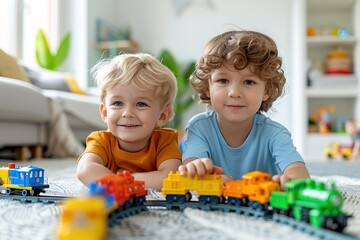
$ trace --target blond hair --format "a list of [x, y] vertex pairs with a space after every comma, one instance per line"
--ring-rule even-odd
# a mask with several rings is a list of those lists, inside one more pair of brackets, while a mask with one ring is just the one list
[[100, 97], [102, 102], [105, 102], [106, 92], [117, 84], [126, 85], [131, 84], [142, 90], [155, 91], [155, 96], [159, 96], [163, 98], [163, 105], [172, 109], [172, 115], [174, 114], [173, 107], [177, 91], [177, 82], [173, 73], [157, 59], [149, 54], [143, 53], [130, 54], [122, 54], [110, 59], [103, 60], [96, 64], [91, 70], [92, 75], [100, 89]]
[[261, 106], [258, 112], [262, 111], [267, 112], [271, 107], [273, 103], [282, 93], [286, 80], [284, 72], [281, 68], [282, 64], [282, 60], [278, 55], [278, 50], [276, 44], [270, 37], [258, 32], [241, 30], [242, 31], [231, 31], [223, 33], [211, 39], [206, 45], [202, 56], [197, 63], [196, 69], [190, 79], [190, 83], [197, 92], [201, 102], [206, 103], [211, 108], [210, 98], [206, 94], [209, 89], [209, 85], [208, 81], [211, 77], [212, 71], [221, 67], [225, 63], [233, 64], [235, 69], [241, 70], [247, 67], [265, 83], [266, 90], [269, 95], [268, 99], [262, 102]]

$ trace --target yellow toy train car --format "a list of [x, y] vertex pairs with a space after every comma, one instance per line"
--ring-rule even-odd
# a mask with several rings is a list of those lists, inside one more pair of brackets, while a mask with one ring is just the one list
[[61, 220], [59, 225], [57, 229], [57, 239], [60, 240], [81, 239], [85, 239], [102, 240], [106, 239], [107, 229], [107, 224], [108, 214], [106, 210], [106, 202], [102, 198], [96, 197], [85, 197], [83, 198], [77, 198], [71, 199], [66, 202], [64, 206], [64, 210], [61, 216]]
[[192, 196], [190, 191], [196, 191], [199, 196], [199, 202], [204, 203], [204, 204], [210, 202], [214, 204], [221, 202], [223, 202], [222, 192], [223, 190], [223, 180], [221, 175], [213, 174], [208, 174], [202, 177], [196, 176], [194, 178], [186, 177], [181, 176], [179, 172], [170, 172], [167, 178], [164, 179], [163, 182], [162, 194], [166, 195], [166, 200], [170, 203], [175, 201], [178, 202], [183, 203], [190, 200]]

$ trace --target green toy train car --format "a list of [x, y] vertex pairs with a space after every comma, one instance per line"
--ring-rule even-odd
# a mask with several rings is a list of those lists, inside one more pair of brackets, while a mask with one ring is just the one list
[[287, 215], [299, 221], [309, 222], [312, 226], [320, 228], [327, 228], [336, 231], [342, 231], [347, 225], [347, 221], [350, 216], [346, 214], [342, 211], [343, 197], [333, 184], [328, 188], [323, 182], [319, 182], [313, 179], [301, 179], [297, 180], [292, 180], [286, 183], [284, 192], [280, 192], [276, 191], [271, 194], [270, 205], [273, 209], [274, 213], [278, 213]]

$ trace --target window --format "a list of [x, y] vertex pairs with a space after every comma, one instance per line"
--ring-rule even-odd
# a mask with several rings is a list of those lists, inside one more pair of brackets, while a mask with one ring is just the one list
[[16, 19], [16, 1], [10, 0], [1, 0], [0, 3], [0, 30], [2, 34], [1, 33], [0, 42], [0, 48], [12, 55], [16, 55], [17, 54], [15, 36], [17, 31], [15, 31]]
[[2, 34], [0, 40], [0, 48], [6, 52], [30, 64], [36, 64], [35, 54], [36, 42], [36, 35], [38, 30], [42, 28], [48, 38], [52, 38], [51, 34], [56, 33], [57, 29], [56, 14], [56, 10], [58, 0], [39, 0], [35, 1], [29, 0], [0, 0], [0, 30]]

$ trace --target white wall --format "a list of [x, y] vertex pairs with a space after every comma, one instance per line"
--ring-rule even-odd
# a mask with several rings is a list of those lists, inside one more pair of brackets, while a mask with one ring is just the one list
[[65, 33], [70, 32], [71, 34], [71, 40], [69, 57], [60, 70], [66, 70], [71, 72], [75, 77], [80, 86], [86, 90], [88, 78], [89, 50], [91, 53], [92, 49], [89, 46], [89, 27], [87, 17], [88, 19], [88, 4], [87, 0], [79, 0], [75, 1], [69, 0], [59, 0], [59, 7], [58, 11], [59, 19], [59, 36], [64, 36]]
[[[137, 0], [104, 0], [100, 1], [90, 0], [88, 16], [89, 24], [89, 31], [94, 31], [96, 18], [101, 18], [115, 26], [122, 27], [130, 26], [133, 32], [133, 38], [140, 43], [141, 50], [157, 55], [163, 47], [170, 49], [179, 61], [185, 64], [191, 60], [197, 59], [201, 55], [205, 42], [217, 34], [235, 27], [260, 31], [271, 36], [277, 42], [281, 56], [283, 57], [285, 73], [287, 77], [286, 95], [274, 105], [276, 111], [269, 113], [271, 117], [291, 129], [291, 113], [290, 109], [291, 103], [291, 63], [291, 19], [292, 1], [284, 0], [273, 0], [269, 1], [257, 0], [192, 0], [182, 12], [177, 13], [172, 0], [155, 0], [151, 1]], [[96, 63], [99, 56], [92, 47], [95, 40], [95, 31], [89, 37], [89, 67]]]

